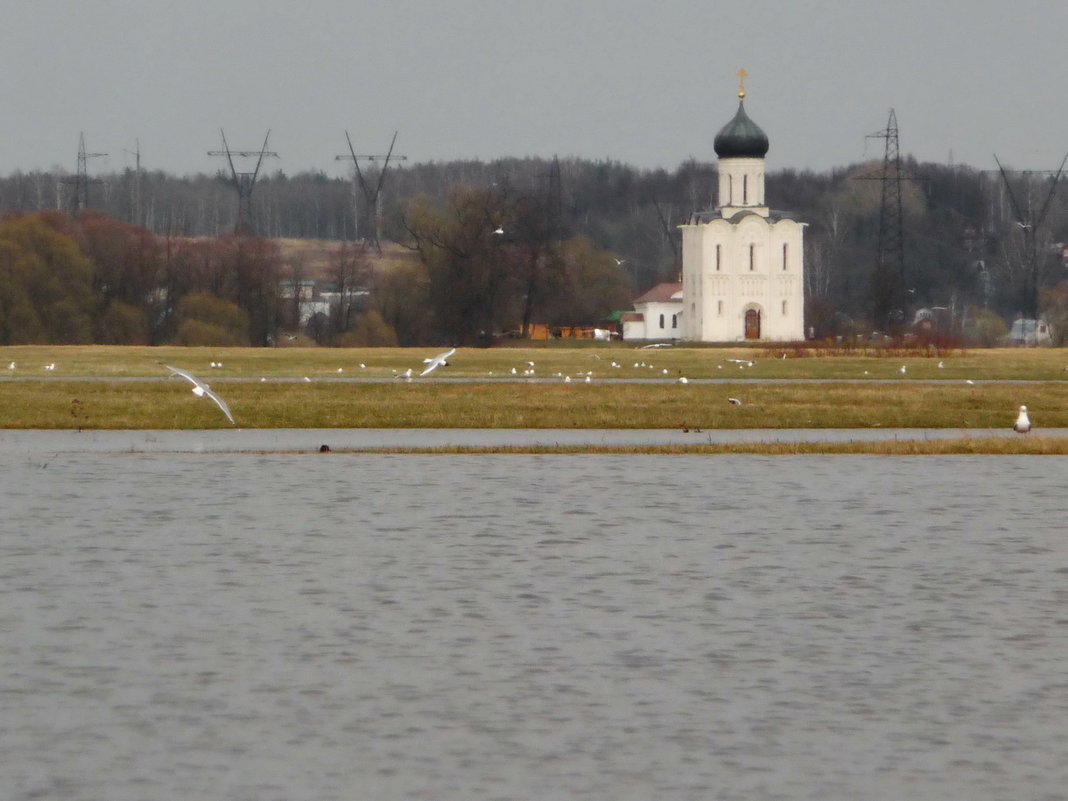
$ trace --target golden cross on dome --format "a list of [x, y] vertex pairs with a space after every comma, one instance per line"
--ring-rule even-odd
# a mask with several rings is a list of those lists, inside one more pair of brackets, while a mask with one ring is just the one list
[[743, 100], [746, 94], [744, 85], [744, 81], [748, 74], [744, 67], [737, 72], [737, 76], [739, 77], [739, 84], [738, 97]]

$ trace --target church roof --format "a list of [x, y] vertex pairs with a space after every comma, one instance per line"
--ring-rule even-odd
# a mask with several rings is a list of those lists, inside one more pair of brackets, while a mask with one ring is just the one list
[[719, 158], [762, 158], [767, 154], [769, 147], [768, 137], [758, 125], [749, 118], [744, 109], [744, 101], [740, 101], [737, 113], [731, 121], [719, 131], [714, 140], [714, 150]]
[[633, 301], [635, 305], [643, 303], [681, 301], [682, 282], [670, 282], [658, 284], [637, 298]]
[[[724, 219], [719, 210], [706, 210], [692, 213], [689, 220], [689, 225], [700, 225]], [[784, 220], [791, 220], [795, 222], [800, 222], [796, 212], [777, 210], [771, 209], [767, 218], [769, 222], [774, 223]], [[725, 219], [734, 225], [749, 216], [761, 216], [750, 210], [744, 209]]]

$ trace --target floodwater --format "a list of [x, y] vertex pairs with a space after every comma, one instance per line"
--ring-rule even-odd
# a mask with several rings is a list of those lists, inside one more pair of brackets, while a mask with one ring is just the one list
[[1068, 786], [1068, 556], [1063, 519], [1064, 457], [719, 456], [264, 454], [217, 449], [62, 448], [4, 434], [0, 465], [0, 799], [84, 800], [457, 799], [1062, 799]]

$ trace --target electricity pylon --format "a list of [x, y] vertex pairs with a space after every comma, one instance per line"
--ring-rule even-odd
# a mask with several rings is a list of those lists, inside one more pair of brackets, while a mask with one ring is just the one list
[[884, 331], [900, 327], [904, 320], [906, 299], [903, 219], [901, 185], [902, 177], [899, 147], [898, 128], [895, 111], [891, 109], [886, 129], [875, 133], [870, 136], [886, 140], [883, 166], [881, 176], [881, 194], [880, 215], [876, 263], [871, 282], [871, 296], [874, 324]]
[[1009, 197], [1016, 224], [1025, 236], [1025, 264], [1027, 272], [1027, 282], [1025, 298], [1028, 306], [1026, 310], [1035, 321], [1039, 320], [1039, 292], [1040, 282], [1037, 246], [1037, 233], [1044, 221], [1049, 209], [1068, 156], [1066, 155], [1051, 181], [1047, 195], [1036, 215], [1032, 203], [1030, 180], [1030, 172], [1028, 172], [1028, 193], [1026, 215], [1017, 199], [1005, 170], [995, 154], [994, 158]]
[[135, 150], [131, 151], [124, 149], [125, 152], [135, 156], [135, 166], [134, 181], [132, 195], [132, 215], [134, 224], [140, 226], [144, 224], [142, 213], [142, 186], [141, 155], [139, 142], [139, 138], [135, 144]]
[[[266, 150], [270, 132], [268, 131], [260, 151], [232, 151], [226, 142], [224, 130], [220, 129], [224, 149], [220, 151], [209, 151], [208, 156], [226, 156], [231, 170], [231, 183], [238, 192], [238, 214], [234, 233], [248, 235], [254, 234], [254, 228], [251, 201], [252, 192], [255, 185], [262, 162], [265, 157], [278, 157], [278, 153]], [[250, 172], [237, 172], [232, 158], [236, 156], [242, 158], [257, 158], [255, 168]]]
[[[369, 240], [380, 254], [381, 251], [379, 236], [379, 200], [387, 169], [391, 159], [403, 161], [408, 159], [403, 155], [392, 155], [397, 135], [396, 131], [386, 154], [356, 154], [348, 132], [346, 129], [345, 133], [350, 155], [336, 155], [335, 160], [351, 160], [354, 168], [353, 187], [354, 229], [354, 239], [359, 239], [359, 212], [357, 186], [363, 192], [371, 223]], [[381, 161], [382, 165], [373, 191], [368, 185], [359, 166], [360, 160], [374, 163]]]
[[87, 153], [85, 148], [84, 133], [80, 132], [76, 175], [72, 178], [64, 179], [63, 183], [73, 183], [75, 187], [75, 195], [73, 205], [73, 212], [79, 212], [89, 206], [89, 184], [102, 183], [101, 179], [89, 179], [87, 171], [87, 162], [89, 158], [106, 157], [108, 153]]

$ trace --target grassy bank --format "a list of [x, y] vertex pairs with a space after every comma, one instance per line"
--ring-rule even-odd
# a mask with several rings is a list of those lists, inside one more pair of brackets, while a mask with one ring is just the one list
[[[58, 347], [0, 347], [0, 429], [146, 429], [227, 428], [231, 425], [210, 401], [192, 396], [188, 382], [167, 376], [159, 361], [190, 369], [210, 383], [226, 400], [242, 428], [679, 428], [702, 429], [765, 428], [993, 428], [1010, 427], [1018, 405], [1027, 404], [1037, 429], [1068, 427], [1068, 352], [1048, 349], [979, 351], [939, 357], [828, 355], [768, 359], [773, 353], [746, 349], [676, 348], [641, 351], [630, 347], [460, 350], [450, 363], [426, 379], [398, 380], [393, 376], [410, 367], [417, 373], [435, 349], [225, 349]], [[721, 380], [715, 384], [676, 383], [678, 376]], [[832, 383], [775, 383], [773, 379], [825, 379]], [[469, 385], [430, 380], [439, 377], [479, 379]], [[535, 381], [522, 378], [524, 370], [534, 370]], [[742, 400], [741, 406], [727, 403], [728, 396]]]
[[[831, 349], [674, 347], [642, 350], [625, 342], [608, 346], [460, 349], [439, 376], [501, 379], [534, 368], [536, 377], [549, 378], [558, 374], [577, 377], [591, 371], [594, 378], [687, 378], [832, 379], [847, 380], [900, 379], [957, 381], [974, 380], [1035, 380], [1068, 382], [1068, 349], [1002, 349], [958, 351], [940, 355], [925, 351]], [[0, 346], [0, 377], [157, 377], [165, 373], [159, 361], [201, 373], [206, 379], [278, 377], [299, 378], [353, 377], [386, 378], [410, 368], [419, 373], [424, 360], [445, 348], [215, 348], [64, 346]], [[54, 371], [43, 372], [44, 365], [55, 363]], [[224, 364], [221, 369], [211, 369], [211, 362]], [[6, 370], [8, 363], [16, 362], [16, 370]]]

